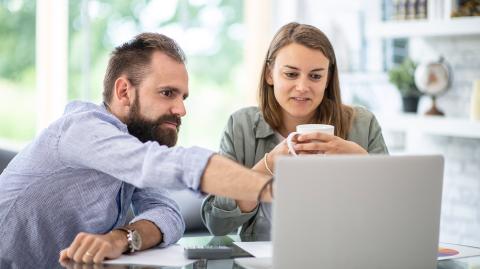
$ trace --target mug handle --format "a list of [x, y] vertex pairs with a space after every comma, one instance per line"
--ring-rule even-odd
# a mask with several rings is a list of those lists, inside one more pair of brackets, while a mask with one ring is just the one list
[[294, 146], [292, 141], [293, 137], [301, 133], [298, 132], [291, 132], [286, 139], [287, 143], [287, 145], [289, 152], [290, 153], [295, 156], [297, 156], [297, 153], [295, 151]]

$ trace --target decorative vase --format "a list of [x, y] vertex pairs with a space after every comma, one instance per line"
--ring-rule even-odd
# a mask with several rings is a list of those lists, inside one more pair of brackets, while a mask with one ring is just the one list
[[412, 113], [417, 113], [418, 106], [419, 100], [419, 96], [403, 96], [402, 99], [403, 108], [403, 112]]

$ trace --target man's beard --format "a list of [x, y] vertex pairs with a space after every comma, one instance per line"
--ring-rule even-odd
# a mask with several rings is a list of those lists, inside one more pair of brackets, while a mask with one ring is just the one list
[[[165, 145], [171, 147], [175, 145], [177, 141], [179, 128], [181, 124], [181, 118], [175, 115], [164, 115], [155, 120], [149, 120], [143, 117], [140, 113], [140, 107], [138, 94], [132, 106], [131, 110], [126, 123], [129, 133], [134, 136], [144, 143], [148, 141], [156, 141], [161, 145]], [[166, 127], [162, 127], [161, 124], [166, 122], [171, 122], [176, 124], [177, 126], [176, 130]]]

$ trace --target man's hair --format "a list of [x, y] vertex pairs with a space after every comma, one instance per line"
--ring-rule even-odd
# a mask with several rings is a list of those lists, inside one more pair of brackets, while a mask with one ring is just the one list
[[131, 40], [115, 48], [111, 54], [104, 79], [104, 84], [103, 99], [105, 103], [110, 103], [116, 79], [122, 75], [126, 75], [130, 82], [134, 87], [138, 87], [141, 83], [144, 77], [150, 69], [151, 56], [155, 51], [159, 51], [165, 54], [180, 63], [184, 63], [186, 58], [184, 53], [177, 43], [172, 39], [164, 35], [156, 33], [143, 33], [136, 36]]
[[346, 139], [353, 117], [353, 110], [350, 106], [343, 105], [341, 99], [339, 81], [335, 55], [333, 47], [325, 34], [314, 26], [292, 22], [281, 27], [274, 37], [270, 45], [264, 61], [258, 91], [258, 97], [259, 107], [265, 120], [273, 129], [278, 130], [283, 124], [282, 113], [282, 109], [274, 95], [273, 87], [267, 83], [266, 78], [269, 72], [271, 72], [279, 50], [293, 43], [302, 45], [308, 48], [320, 51], [328, 58], [329, 62], [327, 85], [323, 99], [317, 109], [312, 123], [321, 123], [335, 125], [335, 134], [340, 137]]

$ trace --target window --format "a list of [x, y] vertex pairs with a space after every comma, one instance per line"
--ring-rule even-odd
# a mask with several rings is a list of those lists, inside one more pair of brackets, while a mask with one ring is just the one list
[[35, 135], [36, 113], [35, 90], [35, 9], [36, 11], [35, 1], [9, 0], [0, 1], [0, 35], [3, 39], [0, 43], [0, 140], [22, 144], [32, 139]]
[[242, 68], [243, 56], [243, 1], [229, 0], [188, 0], [170, 1], [154, 0], [150, 1], [136, 0], [122, 0], [113, 2], [105, 0], [86, 0], [82, 1], [70, 1], [69, 22], [69, 99], [81, 99], [99, 103], [103, 89], [103, 78], [109, 55], [114, 47], [130, 39], [139, 32], [152, 31], [165, 34], [176, 40], [187, 54], [187, 66], [190, 77], [190, 95], [186, 102], [187, 114], [183, 121], [179, 144], [184, 146], [199, 145], [213, 149], [217, 149], [222, 130], [226, 123], [228, 115], [235, 109], [244, 106], [245, 97], [240, 86], [241, 77], [239, 73]]

